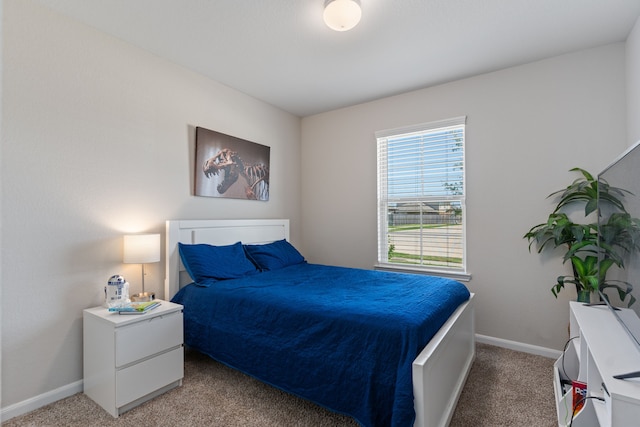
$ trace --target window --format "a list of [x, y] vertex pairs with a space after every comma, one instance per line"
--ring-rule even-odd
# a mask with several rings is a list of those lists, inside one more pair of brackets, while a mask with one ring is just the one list
[[414, 269], [453, 275], [466, 275], [465, 242], [465, 190], [464, 167], [465, 117], [458, 118], [376, 133], [378, 149], [378, 267]]

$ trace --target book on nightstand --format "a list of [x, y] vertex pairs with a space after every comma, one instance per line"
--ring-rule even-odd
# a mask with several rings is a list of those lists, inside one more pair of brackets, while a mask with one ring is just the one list
[[135, 302], [127, 304], [123, 306], [109, 308], [108, 310], [112, 312], [116, 312], [122, 315], [140, 315], [152, 310], [162, 304], [158, 301], [149, 301], [147, 302]]

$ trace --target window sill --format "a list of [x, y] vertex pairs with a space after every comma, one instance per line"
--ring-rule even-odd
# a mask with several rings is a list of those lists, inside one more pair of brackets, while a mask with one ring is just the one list
[[374, 269], [386, 271], [410, 273], [445, 277], [460, 281], [469, 282], [471, 279], [471, 274], [464, 272], [458, 272], [445, 270], [431, 269], [420, 267], [401, 266], [393, 264], [387, 264], [379, 263], [374, 265]]

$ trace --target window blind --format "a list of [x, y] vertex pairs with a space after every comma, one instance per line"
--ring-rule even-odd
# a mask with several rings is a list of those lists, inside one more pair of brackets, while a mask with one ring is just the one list
[[422, 268], [464, 271], [466, 263], [465, 256], [465, 208], [464, 149], [466, 116], [457, 118], [376, 133], [378, 154], [378, 263]]

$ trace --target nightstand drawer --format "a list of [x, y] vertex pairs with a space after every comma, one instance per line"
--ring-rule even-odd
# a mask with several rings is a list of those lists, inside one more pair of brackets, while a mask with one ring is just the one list
[[131, 325], [124, 326], [116, 329], [115, 334], [115, 364], [117, 368], [160, 352], [183, 343], [183, 321], [181, 312], [175, 312], [166, 315], [151, 317]]
[[184, 351], [183, 346], [175, 349], [116, 372], [116, 398], [115, 407], [121, 407], [154, 391], [183, 378], [183, 373]]

